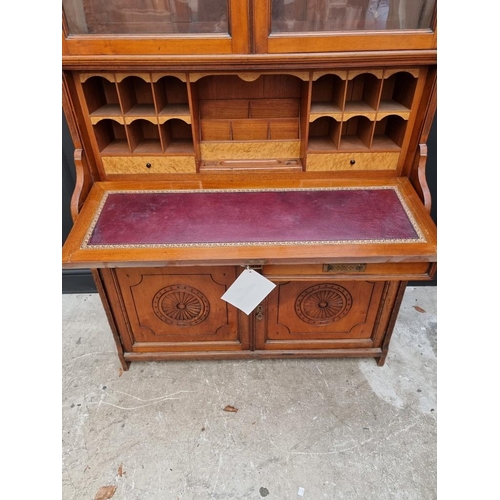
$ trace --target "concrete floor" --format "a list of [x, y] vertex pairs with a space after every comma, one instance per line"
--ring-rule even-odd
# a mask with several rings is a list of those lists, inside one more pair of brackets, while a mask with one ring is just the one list
[[[63, 454], [62, 491], [64, 500], [148, 500], [271, 499], [428, 500], [437, 498], [436, 431], [436, 287], [412, 287], [407, 289], [385, 367], [378, 367], [373, 359], [208, 361], [196, 362], [132, 363], [129, 372], [122, 372], [105, 314], [97, 294], [63, 295], [63, 349], [62, 416]], [[223, 411], [227, 404], [237, 408], [237, 412]]]

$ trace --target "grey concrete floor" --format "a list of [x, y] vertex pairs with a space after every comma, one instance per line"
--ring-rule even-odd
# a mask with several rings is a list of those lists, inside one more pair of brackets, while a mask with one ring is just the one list
[[[120, 500], [299, 499], [390, 499], [427, 500], [437, 498], [436, 315], [437, 289], [433, 287], [409, 287], [406, 292], [385, 367], [378, 367], [372, 359], [206, 361], [132, 363], [129, 372], [122, 372], [106, 317], [97, 294], [63, 295], [62, 470], [62, 492], [64, 500]], [[223, 411], [227, 404], [237, 408], [237, 412]]]

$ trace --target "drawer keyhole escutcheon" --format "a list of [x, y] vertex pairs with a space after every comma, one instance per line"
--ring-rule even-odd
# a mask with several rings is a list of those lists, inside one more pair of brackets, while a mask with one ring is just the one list
[[359, 264], [323, 264], [323, 272], [343, 273], [356, 272], [365, 272], [367, 264]]
[[263, 307], [262, 305], [258, 305], [255, 311], [255, 317], [257, 321], [261, 321], [262, 320], [264, 316], [263, 311]]

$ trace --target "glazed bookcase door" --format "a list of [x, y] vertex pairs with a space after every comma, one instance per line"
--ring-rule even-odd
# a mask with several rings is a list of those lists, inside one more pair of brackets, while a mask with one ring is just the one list
[[249, 52], [248, 11], [247, 0], [161, 0], [157, 2], [149, 2], [132, 0], [63, 0], [63, 54], [68, 55], [109, 55], [214, 54], [245, 53]]
[[436, 48], [436, 0], [255, 0], [254, 18], [256, 51], [260, 53], [321, 52], [331, 52], [373, 50], [412, 50]]

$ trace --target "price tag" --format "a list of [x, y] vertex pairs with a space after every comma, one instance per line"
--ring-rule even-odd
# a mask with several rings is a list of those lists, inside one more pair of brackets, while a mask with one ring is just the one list
[[276, 285], [266, 278], [257, 272], [250, 269], [246, 269], [229, 288], [221, 298], [239, 309], [248, 315], [252, 312], [267, 295], [274, 289]]

